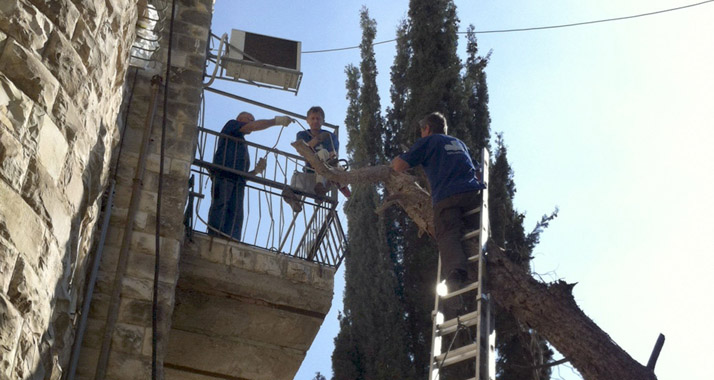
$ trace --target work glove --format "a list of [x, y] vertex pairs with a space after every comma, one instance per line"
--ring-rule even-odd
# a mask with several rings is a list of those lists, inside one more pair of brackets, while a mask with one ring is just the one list
[[292, 120], [290, 117], [286, 116], [277, 116], [274, 118], [276, 125], [279, 125], [286, 126], [292, 122]]

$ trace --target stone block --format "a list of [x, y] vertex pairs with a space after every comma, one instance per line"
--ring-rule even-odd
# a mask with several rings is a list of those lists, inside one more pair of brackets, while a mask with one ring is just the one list
[[277, 277], [282, 276], [285, 271], [286, 262], [282, 260], [276, 260], [276, 257], [274, 255], [260, 254], [256, 254], [256, 259], [255, 266], [254, 270], [259, 273], [263, 273]]
[[151, 379], [151, 357], [140, 356], [135, 353], [132, 354], [113, 351], [110, 357], [106, 380], [126, 380], [129, 373], [132, 379]]
[[76, 379], [81, 380], [90, 380], [95, 378], [95, 374], [100, 348], [91, 348], [83, 346], [80, 357], [78, 363], [76, 375]]
[[[255, 267], [257, 259], [255, 252], [246, 250], [231, 246], [230, 249], [230, 264], [231, 266], [252, 271]], [[199, 252], [203, 252], [202, 248]]]
[[56, 126], [48, 115], [43, 112], [33, 117], [33, 123], [36, 123], [39, 133], [37, 147], [37, 159], [45, 168], [54, 181], [58, 182], [59, 177], [65, 163], [67, 154], [69, 147], [63, 133]]
[[180, 33], [193, 38], [198, 39], [207, 40], [210, 28], [206, 25], [199, 25], [193, 24], [180, 20], [176, 20], [174, 24], [175, 31], [180, 31]]
[[90, 305], [90, 311], [89, 313], [90, 317], [99, 320], [103, 324], [106, 319], [108, 312], [111, 297], [109, 293], [105, 294], [97, 292], [95, 292], [93, 296], [92, 301]]
[[291, 280], [304, 283], [312, 280], [312, 272], [310, 267], [305, 265], [301, 265], [301, 263], [292, 262], [288, 262], [287, 265], [286, 277]]
[[74, 33], [75, 26], [80, 16], [80, 12], [74, 4], [70, 1], [59, 1], [35, 0], [33, 2], [36, 7], [54, 23], [63, 34], [70, 36]]
[[[83, 64], [81, 56], [77, 53], [69, 40], [57, 30], [51, 36], [44, 50], [43, 54], [45, 58], [46, 66], [59, 82], [63, 89], [72, 97], [76, 95], [79, 88], [85, 84], [88, 73], [88, 69]], [[61, 2], [65, 4], [69, 2]]]
[[183, 177], [184, 179], [189, 177], [190, 173], [191, 161], [174, 158], [171, 162], [170, 174]]
[[140, 353], [143, 346], [144, 336], [147, 332], [147, 328], [140, 326], [124, 323], [117, 323], [114, 329], [112, 340], [112, 349], [115, 351], [132, 354]]
[[32, 209], [15, 190], [6, 185], [4, 181], [0, 181], [0, 198], [3, 204], [0, 214], [0, 235], [9, 241], [21, 254], [35, 257], [40, 254], [43, 243], [43, 239], [45, 228], [41, 220]]
[[[75, 157], [71, 161], [71, 167], [67, 169], [69, 173], [67, 183], [62, 190], [64, 195], [68, 201], [72, 212], [74, 214], [80, 211], [81, 204], [85, 201], [88, 207], [91, 203], [92, 199], [87, 199], [88, 194], [85, 190], [85, 186], [83, 178], [84, 174], [82, 165]], [[91, 176], [92, 174], [88, 172], [87, 175]], [[98, 177], [97, 172], [94, 176]]]
[[15, 138], [5, 126], [0, 125], [0, 178], [4, 179], [15, 191], [21, 191], [22, 186], [25, 176], [27, 167], [29, 163], [29, 156], [26, 154], [20, 141]]
[[101, 347], [102, 339], [104, 332], [105, 320], [104, 318], [100, 319], [88, 318], [87, 321], [85, 333], [83, 337], [82, 344], [82, 354], [84, 354], [85, 348], [91, 348], [98, 349]]
[[7, 128], [14, 133], [17, 138], [21, 138], [26, 130], [26, 126], [33, 104], [6, 76], [0, 73], [0, 122]]
[[17, 41], [7, 42], [0, 58], [0, 72], [3, 72], [13, 83], [31, 99], [45, 109], [52, 109], [56, 97], [60, 86], [58, 81], [44, 65], [36, 54], [19, 45]]
[[[71, 164], [78, 167], [80, 170], [84, 170], [88, 165], [92, 148], [98, 141], [97, 134], [92, 135], [87, 131], [87, 127], [84, 123], [84, 118], [78, 114], [73, 104], [67, 102], [66, 92], [62, 90], [57, 98], [54, 109], [52, 111], [52, 117], [55, 121], [55, 123], [62, 131], [68, 144], [71, 148], [69, 154], [72, 160]], [[92, 174], [99, 179], [101, 173]]]
[[[128, 209], [119, 207], [114, 207], [112, 214], [111, 225], [114, 226], [124, 226], [126, 223], [126, 219], [128, 215]], [[148, 216], [146, 212], [140, 211], [136, 211], [134, 219], [134, 228], [139, 231], [143, 231], [146, 232]]]
[[10, 282], [18, 254], [17, 250], [6, 240], [0, 235], [0, 294], [7, 294], [8, 287]]
[[[153, 299], [153, 280], [140, 279], [129, 277], [125, 277], [123, 281], [122, 297], [130, 298], [135, 300], [152, 301]], [[171, 283], [167, 283], [159, 281], [159, 288], [158, 290], [159, 302], [166, 305], [173, 304], [174, 298], [175, 284]]]
[[4, 1], [0, 3], [0, 29], [16, 40], [23, 46], [27, 47], [34, 51], [40, 51], [45, 44], [50, 34], [54, 27], [51, 21], [41, 12], [31, 4], [26, 1]]
[[[118, 320], [125, 323], [142, 326], [152, 326], [152, 302], [150, 301], [139, 300], [127, 298], [122, 298], [118, 316]], [[165, 305], [160, 305], [159, 310], [165, 310]]]
[[18, 257], [8, 289], [8, 294], [9, 299], [25, 320], [25, 324], [29, 330], [39, 335], [46, 331], [51, 317], [51, 296], [48, 292], [45, 282], [40, 278], [30, 264], [22, 257], [22, 256]]
[[4, 294], [0, 293], [0, 378], [5, 379], [11, 379], [13, 370], [15, 366], [16, 352], [18, 348], [19, 344], [20, 335], [22, 331], [23, 319], [19, 312], [15, 308], [10, 300]]
[[56, 239], [59, 246], [64, 246], [69, 239], [69, 235], [71, 228], [71, 220], [69, 208], [61, 191], [52, 178], [46, 171], [44, 167], [34, 160], [31, 159], [23, 189], [23, 195], [26, 202], [33, 208], [35, 213], [42, 217], [48, 224], [49, 230]]
[[39, 335], [29, 330], [26, 324], [21, 330], [21, 334], [15, 360], [15, 366], [12, 379], [27, 379], [38, 380], [44, 378], [45, 369], [41, 364], [41, 358], [39, 350], [40, 342]]
[[212, 14], [208, 9], [204, 9], [186, 8], [180, 12], [179, 18], [185, 22], [196, 25], [211, 25], [211, 20]]
[[[154, 277], [154, 269], [155, 257], [156, 256], [133, 252], [130, 254], [127, 272], [128, 276], [134, 276], [140, 279], [145, 279], [152, 280]], [[160, 281], [170, 283], [175, 283], [178, 277], [178, 262], [162, 256], [162, 259], [160, 265]]]

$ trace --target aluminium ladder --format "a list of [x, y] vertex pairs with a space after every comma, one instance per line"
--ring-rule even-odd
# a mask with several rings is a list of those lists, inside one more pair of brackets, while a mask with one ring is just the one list
[[[467, 232], [461, 239], [469, 256], [469, 265], [476, 266], [478, 272], [476, 281], [456, 290], [450, 289], [448, 294], [441, 294], [437, 291], [434, 310], [432, 314], [432, 339], [430, 359], [429, 380], [495, 380], [495, 333], [490, 300], [485, 288], [485, 265], [484, 250], [490, 234], [488, 208], [488, 187], [481, 191], [481, 206], [464, 214], [464, 218], [478, 214], [479, 225], [475, 230]], [[461, 310], [456, 317], [445, 321], [443, 311], [443, 302], [451, 298], [471, 299], [471, 310]], [[481, 154], [482, 174], [485, 183], [489, 173], [489, 155], [487, 150], [483, 149]], [[452, 366], [461, 368], [447, 378], [441, 376], [442, 370]], [[440, 257], [437, 272], [437, 284], [442, 284], [441, 273], [441, 262]], [[471, 239], [476, 239], [478, 244], [466, 241]], [[464, 377], [465, 372], [470, 375]], [[475, 340], [473, 335], [475, 329]]]

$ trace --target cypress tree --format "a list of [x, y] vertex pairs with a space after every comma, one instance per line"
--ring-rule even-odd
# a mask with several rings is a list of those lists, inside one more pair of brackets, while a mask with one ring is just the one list
[[[463, 65], [457, 54], [457, 34], [459, 23], [452, 0], [411, 0], [408, 16], [397, 28], [397, 50], [391, 70], [390, 105], [386, 112], [386, 120], [382, 120], [376, 86], [376, 68], [372, 46], [376, 27], [364, 8], [360, 15], [363, 31], [361, 67], [348, 66], [346, 83], [349, 103], [346, 122], [350, 140], [347, 146], [355, 167], [385, 162], [402, 152], [418, 138], [416, 121], [432, 111], [440, 111], [446, 116], [451, 134], [465, 142], [476, 160], [482, 147], [489, 147], [490, 125], [488, 90], [485, 70], [491, 54], [480, 56], [473, 25], [467, 29], [466, 61]], [[427, 377], [431, 339], [431, 311], [434, 303], [437, 260], [437, 248], [433, 241], [422, 234], [401, 209], [392, 207], [379, 217], [372, 212], [387, 194], [380, 195], [378, 187], [357, 185], [345, 209], [348, 219], [350, 252], [345, 257], [346, 272], [345, 309], [340, 318], [341, 328], [333, 357], [334, 379], [422, 379]], [[492, 235], [496, 243], [506, 248], [511, 259], [527, 268], [532, 250], [542, 230], [555, 215], [545, 216], [532, 233], [526, 234], [523, 227], [524, 216], [513, 208], [515, 185], [502, 138], [498, 135], [496, 151], [493, 156], [489, 185]], [[525, 379], [549, 379], [550, 369], [532, 370], [533, 365], [547, 362], [552, 354], [546, 343], [533, 332], [521, 326], [504, 311], [497, 312], [498, 380]]]
[[[399, 295], [401, 293], [386, 239], [385, 220], [374, 212], [382, 201], [376, 185], [354, 185], [351, 196], [345, 207], [348, 223], [348, 252], [345, 257], [346, 285], [344, 296], [344, 313], [340, 318], [341, 329], [335, 341], [336, 348], [333, 357], [334, 379], [357, 379], [374, 380], [401, 378], [410, 372], [409, 361], [405, 347], [404, 314]], [[370, 18], [367, 9], [362, 8], [360, 22], [363, 32], [361, 48], [362, 60], [358, 74], [354, 66], [348, 66], [348, 97], [350, 105], [346, 122], [350, 137], [349, 149], [354, 167], [373, 165], [382, 160], [383, 124], [376, 82], [376, 65], [372, 46], [376, 31], [376, 22]], [[357, 84], [361, 75], [361, 87]]]

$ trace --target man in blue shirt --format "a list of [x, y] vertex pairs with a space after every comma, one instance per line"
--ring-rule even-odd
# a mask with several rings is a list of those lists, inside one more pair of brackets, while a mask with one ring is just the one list
[[[212, 195], [212, 202], [209, 210], [208, 225], [208, 235], [219, 235], [220, 232], [240, 241], [243, 221], [243, 207], [245, 184], [246, 180], [242, 175], [219, 168], [212, 168], [211, 173], [213, 178]], [[249, 172], [250, 159], [247, 147], [244, 143], [246, 135], [252, 132], [263, 130], [276, 125], [287, 126], [293, 120], [286, 116], [277, 116], [273, 119], [256, 120], [251, 113], [241, 112], [235, 120], [229, 120], [222, 129], [221, 133], [233, 137], [232, 139], [221, 136], [218, 140], [212, 163], [219, 166], [243, 172]]]
[[442, 278], [446, 278], [450, 293], [463, 285], [468, 278], [475, 280], [468, 269], [468, 255], [462, 247], [461, 238], [466, 231], [478, 228], [478, 222], [475, 217], [464, 220], [462, 214], [480, 206], [479, 191], [485, 187], [477, 176], [477, 171], [471, 159], [466, 146], [461, 140], [447, 135], [448, 126], [442, 113], [435, 112], [428, 115], [419, 122], [421, 137], [407, 152], [395, 158], [392, 162], [392, 169], [402, 172], [414, 166], [423, 165], [431, 190], [436, 239], [440, 254], [442, 267]]
[[[306, 115], [306, 120], [311, 129], [297, 132], [296, 140], [303, 140], [309, 146], [315, 150], [317, 156], [321, 161], [326, 162], [338, 156], [339, 142], [337, 137], [334, 133], [321, 129], [324, 122], [325, 114], [323, 109], [318, 106], [313, 106], [308, 111]], [[315, 193], [320, 196], [324, 196], [328, 190], [327, 185], [327, 180], [323, 177], [316, 174]], [[313, 172], [312, 168], [308, 164], [306, 168], [308, 172]]]

